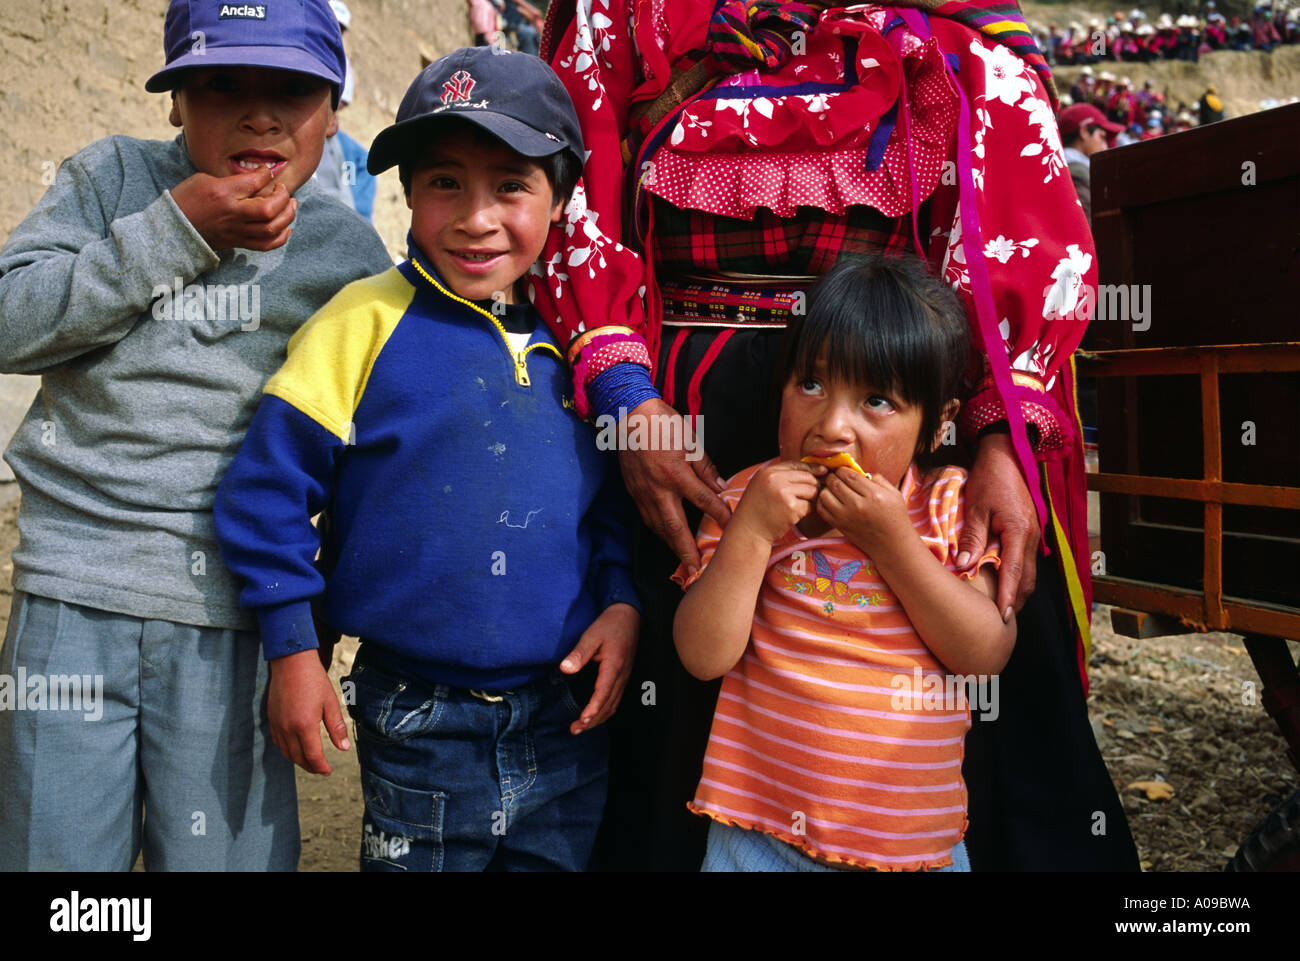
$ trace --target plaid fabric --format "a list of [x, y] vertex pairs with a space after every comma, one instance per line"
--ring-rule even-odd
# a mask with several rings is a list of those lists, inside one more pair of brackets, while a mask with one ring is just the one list
[[867, 206], [852, 206], [842, 215], [802, 206], [794, 218], [782, 218], [760, 207], [754, 220], [739, 220], [696, 210], [681, 210], [653, 197], [654, 211], [653, 247], [656, 272], [661, 278], [707, 271], [728, 271], [761, 275], [823, 275], [843, 256], [891, 250], [913, 250], [910, 216], [891, 218]]

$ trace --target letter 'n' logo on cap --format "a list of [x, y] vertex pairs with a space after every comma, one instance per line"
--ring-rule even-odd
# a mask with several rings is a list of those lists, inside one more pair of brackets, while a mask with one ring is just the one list
[[471, 92], [476, 82], [466, 70], [460, 70], [454, 73], [444, 85], [441, 99], [443, 104], [448, 104], [454, 101], [461, 101], [468, 100]]

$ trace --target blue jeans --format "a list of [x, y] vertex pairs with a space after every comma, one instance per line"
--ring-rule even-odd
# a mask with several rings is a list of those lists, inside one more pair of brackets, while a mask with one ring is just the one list
[[[705, 858], [701, 868], [702, 872], [841, 872], [853, 869], [840, 868], [821, 863], [807, 856], [795, 847], [763, 832], [738, 827], [711, 820], [709, 828]], [[953, 865], [933, 870], [937, 872], [967, 872], [971, 870], [964, 843], [960, 842], [952, 849]]]
[[0, 682], [35, 692], [39, 686], [67, 688], [71, 677], [79, 680], [73, 696], [38, 703], [29, 697], [0, 709], [0, 871], [129, 871], [142, 848], [147, 870], [228, 871], [295, 870], [300, 850], [294, 768], [270, 739], [265, 704], [269, 673], [254, 633], [148, 620], [18, 592], [14, 594], [7, 634], [0, 656]]
[[477, 692], [390, 674], [374, 665], [362, 644], [352, 675], [349, 710], [357, 724], [357, 744], [365, 806], [361, 850], [361, 871], [585, 870], [604, 808], [607, 785], [608, 740], [604, 725], [574, 736], [567, 728], [581, 713], [565, 677], [558, 672], [513, 691]]

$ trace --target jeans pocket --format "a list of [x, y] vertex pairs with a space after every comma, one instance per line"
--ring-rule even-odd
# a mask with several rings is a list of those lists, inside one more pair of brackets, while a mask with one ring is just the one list
[[581, 713], [581, 708], [574, 696], [570, 679], [561, 673], [557, 673], [551, 678], [551, 683], [559, 688], [561, 702], [571, 714], [570, 723], [577, 720]]
[[396, 871], [441, 871], [444, 859], [443, 822], [447, 795], [442, 792], [403, 787], [362, 768], [361, 779], [364, 802], [363, 828], [359, 869], [366, 871], [391, 872]]
[[417, 735], [433, 733], [447, 701], [448, 688], [440, 684], [433, 687], [394, 676], [366, 665], [358, 667], [343, 680], [345, 700], [350, 714], [357, 723], [358, 733], [384, 742], [398, 743]]

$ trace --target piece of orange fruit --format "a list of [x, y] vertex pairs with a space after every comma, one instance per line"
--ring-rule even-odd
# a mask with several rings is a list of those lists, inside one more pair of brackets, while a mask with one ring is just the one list
[[833, 469], [843, 466], [848, 467], [860, 474], [865, 476], [866, 472], [862, 469], [851, 455], [845, 452], [840, 452], [828, 458], [809, 456], [801, 458], [803, 463], [816, 464]]

